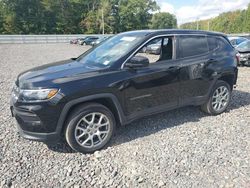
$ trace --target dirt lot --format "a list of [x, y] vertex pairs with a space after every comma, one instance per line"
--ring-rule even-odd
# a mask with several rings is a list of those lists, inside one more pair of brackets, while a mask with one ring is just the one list
[[31, 67], [55, 61], [77, 56], [86, 50], [86, 47], [66, 44], [26, 44], [22, 45], [0, 45], [0, 149], [0, 187], [12, 186], [17, 187], [64, 187], [141, 187], [250, 187], [250, 67], [239, 68], [238, 88], [233, 92], [232, 101], [227, 112], [215, 117], [205, 115], [196, 107], [187, 107], [146, 118], [136, 121], [125, 127], [119, 128], [116, 135], [112, 140], [107, 149], [87, 155], [72, 152], [64, 143], [48, 148], [45, 144], [26, 140], [20, 137], [17, 132], [15, 120], [10, 116], [9, 103], [10, 93], [14, 80], [19, 73]]

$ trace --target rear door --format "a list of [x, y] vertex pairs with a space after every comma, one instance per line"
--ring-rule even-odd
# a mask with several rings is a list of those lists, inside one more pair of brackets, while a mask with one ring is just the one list
[[209, 90], [212, 81], [208, 79], [206, 75], [207, 67], [206, 65], [211, 61], [209, 58], [209, 49], [207, 40], [207, 36], [197, 35], [185, 35], [183, 36], [178, 36], [178, 45], [177, 58], [182, 64], [180, 71], [180, 105], [186, 105], [193, 104], [198, 103], [196, 104], [202, 103]]

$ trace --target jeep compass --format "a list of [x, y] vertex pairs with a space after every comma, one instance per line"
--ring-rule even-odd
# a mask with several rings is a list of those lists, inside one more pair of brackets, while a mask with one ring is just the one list
[[[65, 138], [70, 147], [75, 150], [84, 153], [93, 152], [102, 148], [108, 143], [118, 125], [125, 125], [136, 119], [146, 116], [189, 105], [200, 106], [203, 111], [211, 115], [216, 115], [225, 111], [230, 102], [231, 94], [237, 79], [237, 68], [238, 58], [234, 49], [224, 34], [211, 32], [187, 30], [145, 30], [127, 32], [115, 35], [76, 58], [44, 65], [23, 72], [17, 78], [11, 96], [11, 112], [17, 121], [19, 133], [25, 138], [50, 143], [58, 142], [61, 138]], [[148, 53], [143, 50], [159, 41], [159, 53], [154, 54]]]

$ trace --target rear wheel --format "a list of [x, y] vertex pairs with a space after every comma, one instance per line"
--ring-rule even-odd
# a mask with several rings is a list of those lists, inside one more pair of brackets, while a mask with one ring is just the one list
[[70, 118], [69, 118], [65, 134], [66, 140], [70, 147], [75, 150], [79, 152], [86, 153], [90, 153], [100, 149], [104, 147], [110, 140], [113, 134], [115, 127], [115, 119], [111, 111], [103, 105], [92, 103], [93, 104], [88, 104], [81, 107], [74, 111]]
[[213, 89], [207, 102], [201, 106], [202, 111], [212, 115], [217, 115], [224, 112], [228, 106], [231, 98], [231, 89], [230, 85], [226, 82], [221, 80], [218, 80]]

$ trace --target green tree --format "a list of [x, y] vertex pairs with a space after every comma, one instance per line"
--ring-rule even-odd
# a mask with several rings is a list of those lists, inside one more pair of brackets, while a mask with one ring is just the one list
[[244, 12], [242, 16], [244, 21], [243, 20], [244, 26], [243, 31], [246, 32], [250, 32], [250, 2], [248, 5], [248, 9], [245, 11]]
[[46, 28], [49, 28], [49, 32], [56, 33], [70, 33], [68, 34], [75, 33], [80, 33], [81, 31], [79, 23], [81, 22], [82, 16], [81, 11], [85, 9], [87, 7], [84, 3], [84, 1], [76, 0], [52, 0], [54, 1], [48, 0], [43, 0], [43, 4], [45, 8], [45, 15], [44, 19], [46, 24]]
[[129, 30], [142, 29], [148, 29], [152, 18], [152, 13], [159, 9], [155, 0], [78, 0], [4, 0], [0, 0], [0, 33], [19, 34], [61, 34], [84, 33], [102, 33], [103, 23], [104, 18], [104, 27], [105, 33], [116, 33]]
[[101, 0], [100, 6], [97, 13], [98, 19], [100, 23], [100, 33], [102, 33], [103, 24], [104, 22], [104, 32], [107, 33], [113, 33], [113, 26], [115, 19], [114, 20], [114, 15], [112, 15], [112, 8], [111, 1], [109, 0]]
[[119, 23], [116, 24], [118, 24], [120, 29], [119, 28], [118, 32], [123, 31], [141, 29], [147, 29], [150, 21], [152, 17], [152, 13], [151, 12], [158, 10], [159, 10], [159, 8], [156, 3], [155, 1], [151, 0], [121, 0], [118, 5], [119, 19]]
[[3, 33], [4, 31], [4, 9], [2, 1], [0, 1], [0, 33]]
[[152, 18], [151, 21], [150, 28], [155, 29], [167, 29], [176, 28], [177, 26], [177, 20], [175, 16], [175, 15], [170, 14], [170, 13], [165, 12], [161, 12], [159, 13], [155, 13]]
[[34, 33], [41, 33], [42, 26], [43, 22], [43, 8], [40, 0], [21, 0], [17, 1], [11, 0], [3, 0], [4, 6], [5, 4], [4, 8], [6, 8], [6, 15], [5, 26], [4, 26], [7, 33], [25, 34]]
[[[249, 33], [250, 31], [250, 5], [249, 3], [247, 10], [238, 10], [236, 11], [223, 13], [216, 17], [211, 19], [198, 21], [199, 29], [206, 30], [210, 30], [222, 32], [227, 33], [240, 33], [244, 32]], [[191, 23], [186, 23], [181, 25], [180, 28], [187, 29], [196, 29], [197, 25], [197, 22], [189, 22]]]
[[100, 24], [97, 20], [97, 15], [96, 11], [89, 11], [86, 17], [81, 23], [81, 24], [84, 29], [85, 33], [90, 34], [95, 33], [99, 33], [100, 29]]

